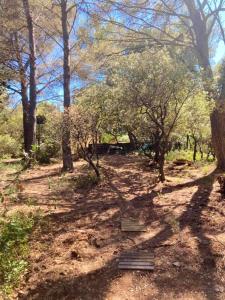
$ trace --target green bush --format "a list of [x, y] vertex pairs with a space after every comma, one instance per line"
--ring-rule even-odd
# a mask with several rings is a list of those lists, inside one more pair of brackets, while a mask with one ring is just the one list
[[18, 141], [17, 141], [12, 137], [8, 134], [3, 134], [5, 135], [0, 135], [0, 157], [2, 158], [7, 156], [12, 157], [18, 157], [21, 152], [20, 146], [19, 148], [18, 145]]
[[44, 143], [39, 146], [37, 145], [33, 145], [33, 149], [32, 149], [34, 156], [35, 160], [41, 164], [49, 164], [50, 162], [50, 158], [57, 156], [57, 155], [59, 152], [60, 148], [58, 144], [56, 143]]
[[98, 184], [99, 180], [100, 180], [94, 173], [90, 172], [86, 175], [79, 175], [75, 180], [75, 188], [80, 189], [88, 189]]
[[[193, 160], [193, 151], [189, 150], [179, 150], [181, 151], [176, 150], [174, 151], [170, 151], [166, 156], [166, 160], [169, 161], [173, 161], [177, 159], [183, 159], [191, 161]], [[196, 158], [197, 161], [199, 161], [201, 160], [201, 156], [199, 152], [198, 151]]]
[[3, 220], [0, 221], [0, 291], [5, 294], [9, 294], [14, 286], [16, 286], [22, 274], [26, 269], [28, 265], [26, 258], [28, 253], [28, 239], [33, 227], [34, 223], [34, 218], [31, 216], [27, 216], [22, 213], [17, 213], [9, 218], [7, 221]]

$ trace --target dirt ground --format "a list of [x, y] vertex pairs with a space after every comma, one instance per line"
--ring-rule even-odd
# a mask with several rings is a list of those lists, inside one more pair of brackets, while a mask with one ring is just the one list
[[[43, 215], [41, 230], [36, 230], [31, 238], [30, 269], [20, 287], [16, 290], [15, 299], [34, 299], [115, 300], [172, 300], [176, 299], [193, 300], [207, 299], [212, 300], [225, 299], [225, 203], [218, 192], [219, 186], [216, 180], [217, 174], [213, 166], [201, 167], [189, 166], [172, 168], [168, 165], [166, 170], [167, 180], [164, 184], [156, 184], [157, 170], [150, 169], [140, 157], [115, 155], [104, 157], [101, 162], [103, 177], [102, 182], [89, 189], [75, 189], [68, 179], [85, 172], [84, 162], [75, 163], [74, 174], [60, 175], [60, 164], [37, 167], [22, 174], [20, 178], [24, 187], [20, 203], [11, 207], [9, 213], [16, 210], [41, 210]], [[127, 251], [144, 250], [154, 254], [155, 271], [118, 271], [118, 258], [121, 252]], [[147, 232], [125, 233], [120, 230], [121, 217], [136, 217], [146, 224]]]

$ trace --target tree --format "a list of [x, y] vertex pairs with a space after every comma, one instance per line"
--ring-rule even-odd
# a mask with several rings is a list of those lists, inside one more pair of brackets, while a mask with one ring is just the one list
[[166, 1], [162, 0], [152, 1], [149, 0], [140, 2], [128, 1], [117, 1], [111, 0], [110, 3], [121, 17], [120, 19], [111, 17], [104, 20], [112, 23], [116, 26], [123, 29], [123, 33], [121, 40], [126, 42], [126, 45], [133, 45], [133, 47], [140, 50], [147, 46], [151, 47], [154, 45], [161, 47], [164, 45], [171, 45], [185, 49], [190, 49], [197, 59], [205, 90], [208, 94], [208, 99], [215, 99], [215, 107], [211, 114], [211, 120], [212, 140], [216, 155], [218, 168], [225, 169], [225, 138], [224, 95], [224, 87], [219, 94], [216, 88], [214, 76], [211, 63], [211, 47], [216, 47], [216, 42], [221, 40], [225, 43], [225, 34], [223, 29], [221, 12], [225, 10], [225, 4], [223, 0], [217, 1], [201, 0], [197, 1], [191, 0], [172, 0]]
[[185, 104], [184, 109], [180, 122], [182, 124], [179, 128], [180, 132], [187, 133], [189, 137], [193, 139], [193, 161], [195, 161], [197, 153], [198, 147], [201, 154], [202, 159], [203, 157], [204, 149], [205, 152], [209, 151], [208, 147], [209, 147], [211, 137], [210, 124], [210, 113], [213, 108], [211, 103], [206, 101], [207, 94], [203, 93], [197, 93], [191, 100]]
[[[97, 142], [98, 128], [98, 119], [97, 115], [95, 115], [94, 111], [88, 110], [81, 106], [73, 105], [70, 112], [71, 132], [72, 137], [74, 141], [77, 145], [79, 155], [85, 160], [86, 160], [93, 169], [97, 177], [100, 177], [100, 174], [98, 166], [98, 160], [96, 164], [93, 159], [95, 152], [95, 146]], [[90, 149], [89, 144], [92, 144], [92, 149]]]
[[[29, 0], [23, 0], [23, 6], [26, 19], [28, 33], [29, 49], [29, 64], [30, 70], [29, 83], [29, 105], [27, 99], [24, 94], [24, 133], [25, 151], [29, 153], [33, 147], [31, 146], [35, 143], [36, 127], [35, 129], [36, 123], [36, 117], [35, 115], [37, 99], [36, 74], [36, 47], [35, 40], [32, 14], [30, 8]], [[21, 92], [23, 88], [24, 89], [22, 81], [25, 79], [21, 80]], [[28, 91], [23, 91], [26, 92]]]
[[132, 106], [136, 108], [143, 117], [149, 124], [149, 139], [153, 134], [155, 140], [157, 157], [156, 158], [159, 165], [160, 180], [165, 181], [164, 169], [165, 155], [168, 149], [171, 135], [181, 114], [184, 105], [195, 91], [196, 87], [196, 79], [194, 74], [188, 71], [187, 67], [172, 57], [166, 49], [158, 50], [159, 49], [139, 53], [131, 54], [118, 60], [114, 65], [114, 71], [111, 78], [112, 86], [114, 90], [114, 94], [124, 103], [124, 107]]
[[[49, 52], [49, 41], [46, 40], [46, 36], [41, 32], [36, 30], [34, 35], [34, 16], [36, 16], [38, 11], [38, 17], [43, 20], [43, 15], [40, 13], [39, 8], [40, 3], [26, 0], [23, 1], [13, 1], [1, 2], [0, 7], [2, 29], [0, 33], [0, 38], [1, 42], [0, 46], [2, 54], [0, 64], [6, 69], [8, 74], [5, 86], [12, 97], [18, 102], [18, 95], [21, 101], [23, 109], [23, 127], [24, 149], [28, 154], [31, 150], [32, 146], [35, 142], [35, 113], [37, 100], [37, 96], [43, 93], [44, 89], [48, 87], [51, 81], [51, 72], [49, 72], [49, 65], [43, 70], [44, 61]], [[38, 44], [38, 50], [36, 45], [36, 44]], [[43, 84], [43, 78], [45, 79]]]
[[62, 141], [63, 161], [63, 171], [72, 171], [73, 169], [72, 152], [71, 154], [69, 119], [69, 108], [71, 104], [70, 81], [70, 66], [69, 57], [70, 53], [69, 44], [68, 19], [68, 13], [74, 6], [76, 10], [76, 5], [72, 5], [68, 7], [68, 0], [60, 0], [61, 14], [61, 20], [63, 40], [63, 56], [64, 54], [63, 63], [63, 82], [64, 100], [64, 104], [63, 127]]

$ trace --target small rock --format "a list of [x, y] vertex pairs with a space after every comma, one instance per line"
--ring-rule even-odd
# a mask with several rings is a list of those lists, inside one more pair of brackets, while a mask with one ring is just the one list
[[219, 293], [223, 293], [224, 291], [224, 287], [220, 286], [221, 285], [216, 285], [215, 288], [215, 292]]
[[181, 267], [181, 263], [177, 261], [175, 262], [173, 262], [173, 266], [178, 267], [178, 268]]

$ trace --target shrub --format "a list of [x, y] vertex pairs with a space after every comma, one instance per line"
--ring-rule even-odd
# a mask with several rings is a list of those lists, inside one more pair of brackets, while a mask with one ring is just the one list
[[[193, 151], [189, 150], [177, 150], [173, 151], [170, 151], [166, 156], [166, 160], [169, 161], [173, 161], [177, 159], [183, 159], [191, 161], [193, 160]], [[201, 160], [201, 157], [199, 152], [198, 151], [196, 159], [197, 161]]]
[[75, 180], [75, 188], [80, 189], [88, 189], [98, 184], [100, 179], [93, 173], [91, 172], [86, 175], [79, 175]]
[[41, 164], [46, 164], [50, 163], [50, 159], [51, 157], [55, 157], [58, 153], [60, 148], [58, 144], [56, 143], [43, 143], [39, 146], [37, 145], [33, 145], [33, 153], [36, 160], [38, 162]]
[[1, 220], [0, 223], [0, 291], [5, 294], [9, 294], [14, 286], [17, 285], [22, 274], [26, 269], [28, 265], [26, 258], [28, 253], [28, 238], [30, 234], [34, 224], [34, 218], [26, 215], [20, 212], [10, 217], [7, 221]]
[[6, 156], [15, 157], [20, 156], [18, 155], [22, 152], [21, 151], [20, 147], [18, 147], [18, 141], [17, 141], [12, 137], [8, 134], [3, 134], [5, 135], [0, 135], [0, 157], [2, 158]]

